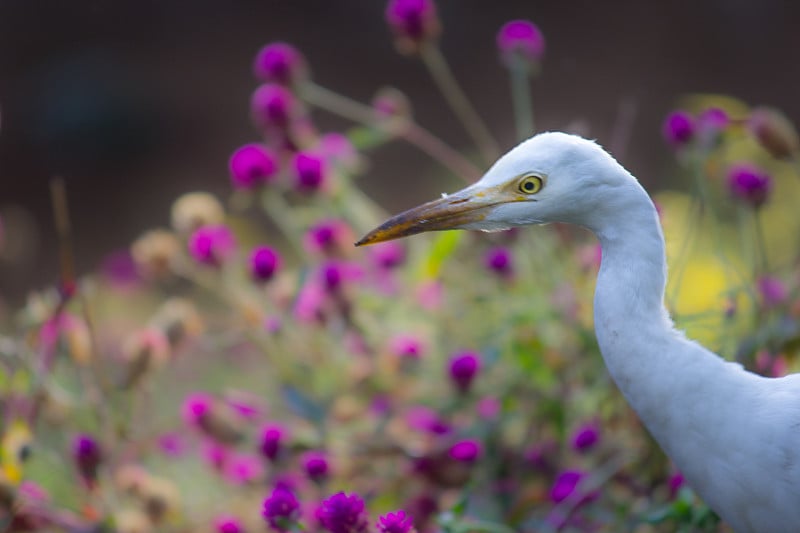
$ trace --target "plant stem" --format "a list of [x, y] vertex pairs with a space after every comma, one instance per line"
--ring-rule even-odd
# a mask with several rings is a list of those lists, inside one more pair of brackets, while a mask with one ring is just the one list
[[766, 246], [765, 233], [764, 235], [762, 219], [760, 211], [756, 209], [753, 213], [754, 224], [755, 228], [755, 237], [757, 249], [756, 275], [756, 277], [765, 275], [769, 272], [768, 257]]
[[420, 54], [422, 59], [453, 112], [462, 123], [468, 133], [473, 139], [485, 160], [492, 163], [499, 155], [499, 148], [491, 134], [471, 104], [455, 78], [438, 46], [432, 44], [422, 47]]
[[530, 80], [527, 68], [522, 59], [517, 57], [509, 70], [513, 109], [518, 141], [526, 139], [534, 134], [534, 122], [532, 102], [530, 91]]
[[353, 121], [381, 131], [396, 135], [418, 148], [440, 163], [454, 174], [470, 183], [476, 180], [481, 174], [480, 170], [461, 154], [432, 133], [416, 123], [411, 119], [378, 119], [370, 107], [328, 89], [312, 83], [308, 83], [303, 88], [301, 93], [304, 99], [315, 106]]

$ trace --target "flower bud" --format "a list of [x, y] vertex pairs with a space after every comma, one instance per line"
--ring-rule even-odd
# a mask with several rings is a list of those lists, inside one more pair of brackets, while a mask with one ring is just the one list
[[203, 226], [220, 224], [224, 221], [225, 213], [221, 203], [211, 194], [204, 192], [185, 193], [172, 204], [171, 217], [172, 226], [176, 232], [186, 235]]
[[235, 250], [236, 244], [234, 236], [230, 229], [226, 226], [222, 224], [202, 226], [190, 235], [188, 246], [190, 254], [198, 263], [211, 266], [219, 266], [232, 255]]
[[229, 161], [229, 169], [232, 183], [235, 188], [249, 190], [273, 180], [279, 170], [279, 163], [276, 155], [266, 146], [259, 144], [247, 144], [237, 149], [232, 155]]
[[304, 57], [294, 46], [281, 42], [274, 42], [263, 47], [256, 56], [253, 66], [254, 75], [259, 79], [268, 82], [273, 82], [285, 85], [292, 85], [299, 82], [304, 81], [308, 78], [308, 67]]
[[537, 69], [543, 55], [545, 47], [544, 37], [538, 27], [528, 20], [512, 20], [502, 26], [496, 37], [497, 45], [502, 60], [508, 67], [525, 66], [529, 68]]
[[479, 354], [471, 352], [466, 352], [453, 356], [450, 361], [450, 375], [453, 382], [462, 394], [467, 392], [480, 369], [481, 363]]
[[258, 282], [266, 282], [273, 278], [280, 267], [282, 262], [280, 254], [275, 250], [267, 246], [258, 246], [251, 252], [249, 260], [249, 270], [251, 278]]
[[102, 461], [102, 452], [100, 447], [96, 440], [91, 436], [86, 434], [81, 434], [76, 437], [73, 442], [72, 454], [79, 474], [82, 479], [89, 488], [93, 487], [97, 481], [98, 471], [100, 465]]
[[771, 179], [768, 174], [755, 166], [747, 163], [740, 163], [731, 167], [728, 174], [728, 183], [729, 189], [732, 195], [750, 206], [757, 209], [765, 203], [768, 198], [771, 187]]
[[800, 151], [800, 138], [796, 129], [784, 114], [777, 110], [767, 107], [758, 107], [752, 110], [747, 121], [747, 128], [765, 150], [775, 157], [781, 159], [794, 157]]
[[131, 245], [131, 254], [138, 271], [143, 277], [151, 279], [163, 279], [172, 273], [181, 248], [180, 243], [175, 235], [169, 231], [157, 229], [146, 232]]
[[662, 132], [665, 139], [673, 148], [681, 148], [687, 145], [691, 141], [694, 136], [695, 130], [695, 125], [693, 117], [688, 113], [682, 110], [678, 110], [669, 114], [665, 120], [662, 128]]
[[390, 0], [385, 11], [385, 17], [388, 24], [395, 36], [395, 45], [401, 53], [411, 54], [416, 52], [426, 43], [438, 37], [441, 27], [433, 0]]

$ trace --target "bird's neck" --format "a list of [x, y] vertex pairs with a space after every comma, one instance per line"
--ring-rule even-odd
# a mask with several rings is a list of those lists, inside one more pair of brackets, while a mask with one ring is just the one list
[[673, 375], [697, 345], [690, 343], [674, 330], [663, 302], [666, 279], [666, 264], [664, 240], [656, 209], [646, 192], [637, 184], [629, 190], [614, 216], [600, 216], [601, 223], [591, 228], [599, 238], [602, 249], [602, 260], [596, 288], [594, 313], [596, 334], [600, 348], [610, 373], [628, 401], [653, 432], [661, 424], [657, 419], [664, 411], [665, 396], [677, 392], [673, 389], [664, 388], [662, 378], [666, 375]]

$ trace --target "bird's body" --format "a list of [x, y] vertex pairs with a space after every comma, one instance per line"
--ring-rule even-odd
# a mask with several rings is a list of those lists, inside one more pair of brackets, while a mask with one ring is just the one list
[[666, 265], [663, 236], [654, 204], [639, 182], [596, 143], [563, 133], [545, 133], [527, 140], [498, 160], [479, 182], [459, 192], [400, 214], [367, 235], [359, 244], [365, 244], [431, 230], [455, 228], [489, 230], [556, 221], [581, 225], [596, 233], [602, 248], [602, 260], [595, 295], [594, 308], [596, 336], [608, 369], [623, 394], [662, 448], [684, 475], [689, 485], [736, 531], [775, 533], [800, 531], [800, 374], [770, 379], [747, 372], [738, 364], [730, 363], [675, 330], [664, 305]]

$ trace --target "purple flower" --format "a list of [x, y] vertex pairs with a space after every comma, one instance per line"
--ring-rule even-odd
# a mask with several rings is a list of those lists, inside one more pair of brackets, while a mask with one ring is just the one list
[[324, 528], [333, 533], [361, 533], [368, 530], [368, 518], [365, 511], [365, 503], [359, 495], [354, 493], [350, 495], [341, 492], [335, 494], [324, 500], [316, 512], [316, 516]]
[[182, 407], [182, 415], [185, 422], [189, 425], [199, 425], [202, 419], [210, 414], [215, 402], [214, 397], [210, 394], [203, 392], [195, 392], [188, 395], [184, 400]]
[[677, 110], [669, 114], [663, 123], [662, 132], [665, 139], [669, 144], [675, 148], [680, 148], [688, 144], [693, 138], [695, 131], [695, 125], [693, 117], [687, 112], [681, 110]]
[[379, 519], [376, 525], [380, 533], [410, 533], [414, 527], [412, 519], [406, 512], [402, 510], [388, 513], [379, 517]]
[[731, 194], [735, 197], [754, 208], [758, 208], [766, 202], [771, 188], [771, 180], [770, 176], [758, 168], [750, 164], [745, 163], [741, 163], [731, 167], [728, 174], [728, 184]]
[[329, 261], [321, 266], [319, 275], [323, 286], [329, 293], [335, 293], [340, 289], [344, 280], [344, 274], [340, 265], [340, 264], [334, 261]]
[[449, 450], [449, 456], [458, 461], [468, 463], [472, 463], [478, 460], [481, 456], [483, 451], [481, 445], [478, 441], [469, 439], [456, 442]]
[[675, 498], [675, 497], [680, 489], [684, 484], [684, 476], [679, 472], [674, 472], [669, 478], [667, 483], [670, 495], [670, 498]]
[[320, 139], [317, 149], [320, 154], [335, 167], [341, 169], [346, 172], [353, 172], [357, 170], [360, 165], [360, 160], [358, 152], [350, 140], [346, 135], [335, 132], [331, 132], [323, 135]]
[[757, 279], [757, 287], [764, 307], [770, 308], [778, 306], [784, 303], [788, 297], [788, 292], [785, 286], [781, 280], [770, 276], [765, 276]]
[[232, 516], [225, 515], [215, 518], [215, 528], [218, 533], [243, 533], [244, 529], [238, 519]]
[[275, 488], [270, 497], [266, 498], [263, 504], [262, 516], [273, 529], [282, 533], [290, 530], [292, 526], [298, 519], [300, 515], [300, 505], [293, 492], [285, 488]]
[[72, 446], [72, 453], [79, 473], [81, 477], [87, 485], [93, 485], [97, 478], [97, 472], [102, 460], [102, 452], [100, 447], [96, 440], [91, 436], [87, 434], [81, 434], [75, 437]]
[[730, 124], [731, 120], [727, 113], [719, 108], [713, 107], [706, 109], [697, 116], [696, 120], [696, 124], [698, 132], [706, 141], [714, 141]]
[[519, 64], [528, 65], [537, 65], [544, 54], [545, 43], [543, 35], [537, 26], [528, 20], [512, 20], [503, 25], [498, 32], [496, 39], [502, 60], [510, 67]]
[[304, 247], [310, 252], [314, 254], [319, 254], [327, 256], [339, 256], [343, 254], [345, 250], [349, 251], [352, 246], [354, 235], [352, 230], [348, 224], [343, 221], [334, 219], [320, 221], [310, 228], [304, 237]]
[[485, 264], [488, 269], [503, 277], [509, 277], [513, 274], [512, 255], [510, 250], [504, 247], [496, 247], [489, 250], [485, 256], [484, 261]]
[[420, 358], [424, 351], [424, 347], [422, 341], [416, 337], [409, 335], [399, 335], [392, 338], [389, 343], [389, 349], [392, 354], [397, 357], [409, 358], [416, 359]]
[[572, 436], [572, 446], [576, 451], [585, 452], [592, 448], [599, 440], [600, 436], [599, 432], [599, 428], [597, 424], [593, 422], [580, 426]]
[[558, 475], [551, 489], [550, 496], [551, 500], [555, 503], [559, 503], [572, 496], [581, 480], [585, 477], [585, 474], [581, 472], [573, 470], [567, 470]]
[[390, 0], [385, 11], [385, 18], [390, 28], [397, 38], [398, 47], [405, 52], [413, 52], [417, 50], [420, 44], [437, 36], [440, 28], [435, 5], [432, 0]]
[[481, 367], [481, 362], [479, 354], [472, 352], [464, 352], [453, 356], [450, 361], [450, 367], [449, 369], [451, 378], [458, 389], [462, 393], [466, 393], [469, 389], [473, 381]]
[[249, 263], [249, 269], [252, 279], [262, 282], [272, 279], [281, 264], [281, 258], [279, 253], [275, 250], [267, 246], [257, 246], [251, 253]]
[[285, 129], [297, 114], [298, 104], [291, 92], [283, 86], [276, 84], [263, 84], [253, 94], [251, 100], [251, 111], [257, 124], [264, 127], [271, 128]]
[[279, 167], [277, 158], [273, 152], [265, 146], [258, 144], [247, 144], [237, 149], [232, 155], [229, 161], [229, 167], [232, 184], [235, 188], [244, 189], [251, 189], [262, 183], [268, 183], [276, 174]]
[[306, 79], [308, 74], [306, 61], [303, 56], [295, 47], [283, 42], [275, 42], [265, 46], [257, 53], [253, 66], [253, 72], [256, 77], [267, 82], [274, 82], [286, 85], [290, 85]]
[[388, 241], [370, 247], [369, 252], [371, 261], [380, 269], [385, 270], [391, 270], [403, 264], [406, 259], [406, 250], [404, 246], [396, 241]]
[[309, 478], [317, 483], [323, 481], [327, 478], [329, 471], [329, 465], [325, 454], [319, 451], [309, 451], [304, 453], [301, 460], [303, 464], [303, 468]]
[[235, 250], [236, 244], [234, 236], [230, 229], [224, 225], [220, 224], [218, 225], [209, 225], [203, 226], [194, 231], [189, 238], [188, 245], [189, 251], [192, 257], [199, 263], [212, 266], [218, 266], [233, 254]]
[[409, 427], [415, 430], [428, 432], [439, 435], [446, 434], [451, 431], [449, 424], [434, 410], [425, 406], [413, 406], [408, 409], [405, 414], [405, 420]]
[[293, 170], [296, 189], [301, 192], [313, 192], [323, 188], [327, 180], [327, 171], [324, 159], [316, 154], [301, 151], [296, 154], [293, 161]]
[[227, 457], [223, 469], [223, 476], [230, 482], [235, 485], [245, 485], [253, 482], [262, 477], [264, 473], [264, 466], [261, 460], [257, 456], [248, 454], [238, 454]]
[[275, 424], [271, 424], [263, 428], [262, 433], [260, 447], [261, 453], [267, 458], [273, 461], [277, 458], [282, 449], [283, 443], [286, 437], [286, 433], [283, 427]]

